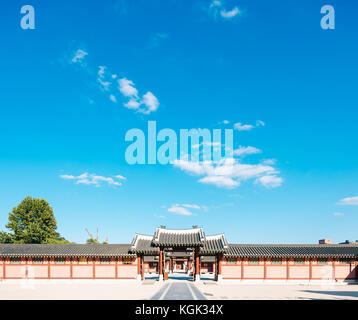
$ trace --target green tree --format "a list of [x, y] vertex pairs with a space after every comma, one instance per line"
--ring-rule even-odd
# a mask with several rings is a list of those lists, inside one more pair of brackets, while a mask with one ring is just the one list
[[[97, 230], [96, 238], [89, 232], [87, 228], [85, 228], [86, 231], [90, 238], [86, 240], [86, 243], [89, 244], [100, 244], [100, 242], [98, 238], [98, 227]], [[101, 243], [104, 244], [108, 244], [108, 237]]]
[[5, 227], [12, 231], [10, 233], [2, 232], [0, 234], [0, 242], [5, 243], [69, 243], [56, 231], [57, 227], [57, 222], [53, 214], [53, 210], [46, 200], [30, 197], [26, 197], [22, 202], [9, 213], [8, 223]]
[[0, 231], [0, 243], [13, 243], [13, 239], [11, 234], [8, 233], [3, 231]]

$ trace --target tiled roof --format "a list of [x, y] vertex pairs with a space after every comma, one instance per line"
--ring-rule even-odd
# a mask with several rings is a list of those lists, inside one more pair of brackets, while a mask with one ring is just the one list
[[182, 229], [167, 229], [162, 227], [157, 229], [153, 238], [153, 244], [156, 246], [186, 246], [190, 247], [197, 246], [203, 246], [205, 239], [205, 235], [202, 228]]
[[137, 253], [154, 254], [158, 254], [160, 249], [156, 247], [152, 244], [152, 240], [153, 236], [148, 235], [136, 234], [131, 244], [131, 249], [132, 251]]
[[228, 247], [228, 244], [224, 234], [218, 234], [220, 235], [206, 236], [206, 240], [204, 244], [203, 248], [200, 248], [200, 254], [206, 254], [208, 255], [218, 253], [224, 253]]
[[323, 257], [352, 258], [358, 256], [358, 245], [330, 244], [255, 244], [230, 244], [225, 252], [225, 256], [240, 257], [304, 257], [308, 258], [313, 257]]
[[46, 256], [51, 257], [78, 256], [87, 257], [85, 256], [112, 257], [132, 257], [136, 255], [130, 251], [130, 244], [0, 244], [0, 256], [11, 257], [31, 256], [36, 257]]

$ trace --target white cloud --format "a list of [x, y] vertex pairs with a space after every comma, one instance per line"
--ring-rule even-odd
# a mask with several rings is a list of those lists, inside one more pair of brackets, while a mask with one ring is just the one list
[[265, 123], [263, 121], [259, 120], [257, 120], [255, 125], [247, 124], [243, 124], [240, 122], [234, 124], [234, 129], [238, 130], [239, 131], [249, 131], [257, 127], [265, 126]]
[[121, 175], [116, 175], [115, 177], [120, 180], [126, 180], [127, 178]]
[[97, 74], [97, 81], [99, 82], [100, 86], [100, 88], [104, 91], [109, 91], [111, 83], [110, 81], [105, 81], [107, 71], [106, 73], [106, 69], [108, 69], [104, 66], [98, 66], [99, 70]]
[[220, 17], [223, 19], [227, 19], [225, 20], [231, 19], [241, 14], [241, 12], [237, 6], [236, 6], [230, 10], [224, 7], [223, 1], [215, 0], [213, 0], [210, 5], [209, 8], [209, 13], [211, 13], [214, 18]]
[[240, 12], [238, 8], [239, 7], [234, 7], [232, 10], [228, 11], [224, 9], [220, 11], [220, 14], [223, 18], [230, 19], [234, 17], [239, 14], [240, 14]]
[[[201, 208], [199, 205], [195, 204], [173, 204], [168, 208], [168, 212], [174, 213], [175, 214], [189, 216], [194, 214], [189, 210], [188, 209], [200, 210]], [[161, 206], [164, 207], [165, 209], [165, 206]]]
[[126, 108], [135, 110], [139, 108], [140, 104], [136, 99], [131, 99], [126, 103], [124, 105]]
[[261, 163], [268, 165], [272, 165], [276, 164], [277, 160], [276, 162], [276, 159], [265, 159], [261, 161], [263, 162]]
[[233, 151], [233, 154], [237, 156], [243, 156], [253, 154], [257, 154], [262, 152], [261, 150], [255, 147], [249, 146], [245, 147], [241, 146], [239, 148]]
[[190, 216], [194, 214], [185, 208], [177, 205], [174, 205], [169, 208], [168, 207], [168, 212], [173, 213], [179, 215], [181, 215]]
[[[106, 93], [112, 102], [116, 103], [119, 96], [118, 91], [125, 97], [130, 99], [124, 103], [124, 107], [146, 115], [156, 111], [159, 106], [159, 100], [151, 91], [147, 91], [147, 93], [140, 97], [133, 81], [126, 78], [127, 77], [118, 78], [117, 74], [113, 74], [109, 72], [107, 67], [103, 65], [98, 65], [97, 81], [101, 90]], [[87, 52], [79, 48], [74, 54], [70, 62], [70, 63], [82, 65], [82, 67], [86, 67], [85, 57], [89, 54]], [[158, 39], [167, 37], [165, 34], [157, 34]]]
[[126, 108], [136, 110], [141, 113], [145, 114], [149, 114], [157, 110], [159, 105], [158, 99], [149, 91], [143, 95], [141, 101], [138, 96], [138, 90], [134, 86], [133, 81], [124, 78], [118, 80], [119, 86], [119, 91], [125, 96], [131, 99], [126, 103], [124, 105]]
[[194, 162], [183, 160], [174, 160], [173, 165], [183, 171], [193, 175], [202, 176], [198, 181], [199, 183], [215, 185], [219, 187], [230, 188], [238, 187], [242, 181], [253, 179], [268, 188], [271, 187], [279, 187], [282, 183], [282, 178], [277, 176], [278, 172], [274, 167], [260, 163], [258, 164], [245, 164], [241, 163], [236, 159], [231, 158], [229, 159], [224, 159], [216, 163], [212, 161]]
[[228, 120], [224, 120], [218, 123], [221, 124], [225, 124], [226, 125], [230, 123], [230, 121]]
[[75, 53], [71, 61], [72, 63], [76, 63], [82, 65], [80, 66], [85, 66], [85, 58], [88, 54], [87, 52], [81, 49], [78, 49]]
[[116, 97], [115, 97], [112, 93], [109, 97], [112, 102], [116, 103], [117, 101]]
[[[94, 174], [90, 174], [86, 172], [78, 176], [68, 175], [60, 175], [61, 178], [67, 180], [74, 180], [76, 184], [82, 184], [100, 186], [103, 182], [109, 184], [107, 185], [112, 185], [119, 186], [123, 184], [110, 177], [101, 176]], [[121, 180], [125, 179], [125, 177], [118, 175], [114, 177]]]
[[236, 181], [229, 177], [223, 176], [206, 176], [206, 177], [199, 179], [199, 182], [205, 184], [211, 184], [216, 186], [219, 187], [234, 188], [240, 185], [240, 182]]
[[200, 206], [196, 204], [182, 204], [181, 206], [188, 208], [197, 209], [199, 210], [200, 208]]
[[273, 188], [281, 186], [283, 179], [280, 177], [275, 176], [277, 175], [268, 175], [257, 178], [256, 181], [257, 183], [261, 183], [264, 187], [269, 188]]
[[253, 125], [243, 124], [239, 122], [234, 124], [234, 129], [235, 129], [239, 131], [249, 131], [253, 129], [254, 127]]
[[122, 78], [118, 80], [119, 88], [119, 90], [124, 96], [129, 97], [138, 97], [138, 91], [134, 86], [134, 82], [125, 78]]
[[358, 196], [353, 196], [355, 197], [349, 197], [342, 199], [338, 202], [338, 204], [343, 205], [358, 205]]
[[157, 98], [149, 91], [147, 93], [143, 95], [142, 103], [147, 107], [145, 108], [141, 108], [140, 111], [141, 112], [145, 114], [148, 114], [157, 110], [159, 105], [159, 102]]

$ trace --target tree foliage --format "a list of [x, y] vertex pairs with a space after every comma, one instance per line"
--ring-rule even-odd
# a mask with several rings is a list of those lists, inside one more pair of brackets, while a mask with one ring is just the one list
[[[95, 237], [89, 232], [87, 228], [85, 228], [86, 231], [90, 238], [86, 240], [86, 243], [89, 244], [100, 244], [98, 233], [98, 229], [97, 227], [96, 237]], [[104, 244], [108, 244], [108, 237], [101, 243]]]
[[11, 232], [10, 233], [4, 232], [0, 232], [0, 242], [3, 243], [69, 243], [67, 240], [60, 236], [60, 234], [56, 231], [57, 227], [57, 222], [53, 214], [53, 210], [46, 200], [30, 197], [26, 197], [22, 202], [9, 213], [9, 221], [6, 226]]

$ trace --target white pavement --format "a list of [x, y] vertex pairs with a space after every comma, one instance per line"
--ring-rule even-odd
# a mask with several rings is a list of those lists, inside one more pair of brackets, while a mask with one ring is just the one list
[[29, 300], [42, 299], [46, 300], [59, 299], [80, 300], [103, 299], [119, 300], [126, 299], [134, 300], [159, 299], [197, 300], [208, 299], [228, 300], [239, 299], [286, 299], [329, 299], [340, 300], [353, 299], [358, 300], [358, 285], [326, 284], [303, 285], [283, 284], [258, 284], [220, 283], [212, 281], [199, 281], [198, 283], [186, 280], [174, 279], [162, 282], [151, 280], [141, 282], [134, 280], [127, 281], [123, 280], [9, 280], [0, 282], [0, 300], [24, 299]]
[[218, 283], [206, 282], [204, 281], [197, 285], [198, 289], [202, 292], [204, 296], [210, 300], [212, 299], [219, 300], [302, 300], [300, 299], [309, 300], [325, 299], [334, 300], [358, 300], [358, 284], [301, 284], [252, 284]]

